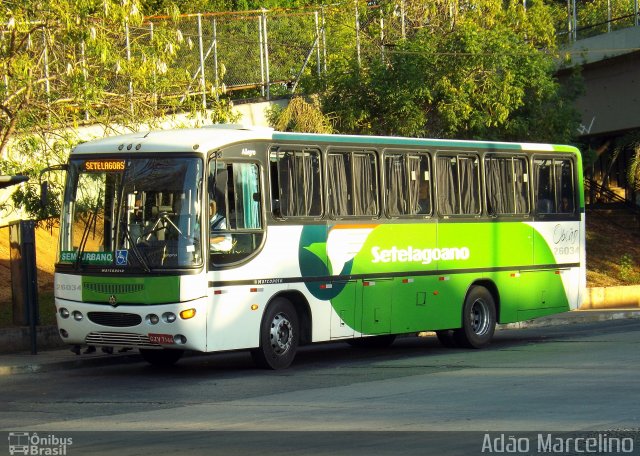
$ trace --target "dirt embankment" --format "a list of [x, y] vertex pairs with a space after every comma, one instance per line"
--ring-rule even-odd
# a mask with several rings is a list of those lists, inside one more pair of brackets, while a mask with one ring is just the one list
[[[54, 264], [57, 252], [57, 240], [59, 230], [57, 224], [53, 228], [49, 230], [43, 227], [36, 229], [36, 258], [38, 283], [41, 291], [49, 291], [53, 289], [53, 272]], [[10, 258], [10, 231], [9, 227], [0, 228], [0, 302], [8, 302], [12, 300], [11, 281]]]

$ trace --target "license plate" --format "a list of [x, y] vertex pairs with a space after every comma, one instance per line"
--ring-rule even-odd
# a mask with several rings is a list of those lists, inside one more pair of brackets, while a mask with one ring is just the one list
[[158, 344], [174, 344], [174, 339], [172, 335], [166, 334], [148, 334], [149, 339], [151, 343]]

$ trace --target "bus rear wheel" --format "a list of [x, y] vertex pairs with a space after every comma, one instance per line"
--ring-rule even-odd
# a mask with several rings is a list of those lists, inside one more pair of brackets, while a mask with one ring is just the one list
[[298, 315], [291, 302], [283, 298], [276, 298], [268, 307], [261, 323], [260, 336], [260, 346], [251, 351], [252, 358], [259, 367], [276, 370], [286, 368], [290, 366], [296, 354], [299, 342], [300, 329]]
[[481, 348], [489, 344], [494, 334], [496, 322], [496, 313], [495, 302], [492, 294], [485, 288], [481, 286], [472, 286], [468, 293], [463, 307], [462, 320], [462, 328], [455, 330], [453, 335], [457, 345], [462, 347], [477, 348]]
[[174, 364], [181, 358], [184, 353], [184, 350], [174, 349], [162, 349], [158, 350], [152, 349], [139, 349], [140, 353], [144, 360], [152, 365], [161, 367], [165, 367], [170, 366]]

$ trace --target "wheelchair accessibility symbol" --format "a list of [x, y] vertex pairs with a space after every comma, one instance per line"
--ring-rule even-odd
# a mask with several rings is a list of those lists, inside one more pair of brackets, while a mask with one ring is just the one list
[[116, 265], [121, 266], [127, 265], [128, 261], [128, 250], [116, 250]]

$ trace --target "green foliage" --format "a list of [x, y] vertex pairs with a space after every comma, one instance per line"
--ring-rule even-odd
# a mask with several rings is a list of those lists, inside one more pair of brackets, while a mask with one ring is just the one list
[[267, 111], [267, 117], [271, 126], [280, 131], [315, 133], [331, 133], [332, 129], [330, 121], [321, 111], [317, 97], [313, 97], [310, 102], [305, 101], [302, 97], [295, 97], [283, 108], [275, 105]]
[[418, 30], [386, 54], [382, 62], [379, 56], [368, 58], [360, 66], [353, 60], [341, 66], [334, 65], [324, 82], [326, 89], [321, 99], [324, 109], [335, 117], [337, 130], [343, 133], [379, 134], [425, 137], [473, 138], [527, 141], [566, 142], [571, 140], [579, 119], [572, 102], [577, 92], [567, 93], [554, 78], [554, 35], [550, 11], [541, 3], [532, 5], [525, 13], [520, 2], [486, 1], [474, 2], [475, 7], [450, 11], [440, 7], [446, 2], [435, 2], [422, 12], [422, 20], [437, 26]]
[[636, 269], [632, 256], [628, 254], [624, 254], [620, 257], [619, 264], [619, 273], [622, 280], [626, 282], [633, 283], [638, 275]]
[[[201, 97], [185, 93], [192, 83], [192, 68], [200, 68], [197, 53], [191, 51], [193, 41], [181, 33], [177, 27], [153, 27], [144, 21], [139, 0], [22, 0], [6, 2], [0, 10], [0, 101], [0, 152], [5, 173], [21, 172], [36, 178], [41, 168], [52, 162], [46, 155], [50, 149], [60, 151], [52, 163], [64, 162], [71, 146], [79, 140], [66, 141], [64, 132], [66, 128], [87, 124], [100, 124], [107, 132], [116, 125], [132, 130], [156, 125], [161, 119], [178, 111], [201, 114], [203, 110]], [[45, 215], [36, 204], [37, 192], [31, 185], [15, 192], [14, 204], [25, 209], [33, 216], [41, 217]], [[216, 122], [232, 119], [229, 100], [216, 102], [212, 116]], [[213, 100], [222, 91], [210, 83], [204, 89]], [[46, 212], [55, 213], [58, 209], [53, 205]], [[50, 197], [60, 196], [54, 190]]]
[[49, 190], [45, 207], [41, 206], [39, 180], [41, 171], [49, 166], [65, 163], [69, 150], [78, 143], [77, 137], [71, 132], [62, 132], [54, 135], [39, 136], [35, 134], [31, 135], [23, 135], [14, 141], [12, 152], [16, 158], [0, 161], [0, 175], [25, 175], [29, 177], [29, 182], [17, 188], [13, 195], [12, 201], [13, 207], [6, 205], [0, 208], [0, 210], [9, 216], [16, 208], [21, 208], [34, 219], [41, 220], [60, 217], [60, 203], [63, 189], [62, 180], [62, 175], [55, 173], [51, 175], [44, 175], [43, 179], [49, 181]]
[[617, 150], [621, 151], [626, 149], [631, 150], [632, 154], [627, 172], [627, 177], [629, 182], [636, 190], [640, 190], [640, 129], [630, 132], [618, 139], [615, 146]]

